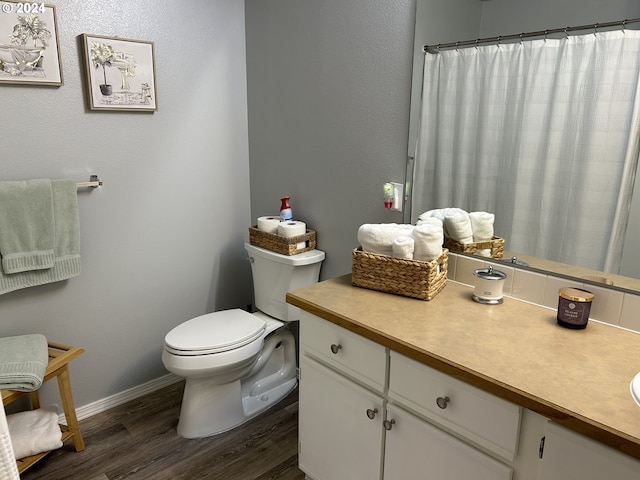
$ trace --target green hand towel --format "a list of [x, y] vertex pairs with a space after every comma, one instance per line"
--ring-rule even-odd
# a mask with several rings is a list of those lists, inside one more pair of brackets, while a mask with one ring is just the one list
[[51, 268], [54, 263], [54, 246], [55, 238], [52, 193], [51, 182], [46, 178], [36, 180], [0, 182], [0, 254], [2, 258], [2, 270], [7, 274]]
[[0, 295], [19, 289], [65, 280], [80, 274], [80, 241], [79, 216], [77, 198], [77, 188], [74, 180], [51, 180], [55, 238], [54, 247], [55, 260], [52, 267], [48, 269], [26, 271], [13, 274], [6, 274], [0, 268]]
[[48, 345], [47, 340], [41, 333], [0, 338], [0, 389], [6, 389], [24, 391], [30, 391], [37, 390], [41, 385], [48, 362]]

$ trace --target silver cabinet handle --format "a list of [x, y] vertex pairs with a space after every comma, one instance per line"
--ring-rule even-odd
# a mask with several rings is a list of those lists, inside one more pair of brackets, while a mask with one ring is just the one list
[[332, 344], [330, 348], [331, 348], [331, 352], [334, 354], [337, 354], [342, 348], [342, 346], [338, 344], [339, 345], [333, 344]]
[[447, 396], [443, 397], [439, 397], [436, 399], [436, 403], [438, 407], [442, 409], [446, 409], [451, 400], [449, 400], [451, 399]]
[[366, 410], [366, 414], [369, 419], [374, 419], [377, 413], [378, 413], [378, 409], [376, 408], [372, 409], [368, 409]]
[[394, 419], [390, 419], [392, 420], [387, 420], [383, 421], [383, 425], [384, 427], [387, 431], [391, 430], [393, 425], [396, 423]]

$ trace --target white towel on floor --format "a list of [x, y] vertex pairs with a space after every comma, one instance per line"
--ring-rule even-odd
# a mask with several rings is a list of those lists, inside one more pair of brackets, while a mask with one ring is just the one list
[[449, 238], [460, 243], [465, 244], [473, 242], [473, 233], [469, 214], [464, 211], [452, 211], [447, 213], [444, 219], [444, 227], [445, 235]]
[[413, 238], [408, 236], [402, 236], [397, 238], [393, 241], [392, 248], [393, 256], [399, 258], [412, 260], [414, 256], [414, 249], [415, 243]]
[[59, 448], [63, 445], [61, 431], [58, 422], [59, 417], [57, 406], [49, 406], [49, 407], [17, 413], [7, 416], [7, 422], [15, 456], [18, 459]]
[[442, 247], [444, 239], [442, 226], [439, 226], [427, 223], [423, 223], [414, 227], [413, 238], [415, 243], [413, 256], [414, 260], [424, 261], [428, 262], [438, 257], [442, 252]]
[[[473, 233], [473, 242], [481, 242], [490, 241], [494, 235], [494, 225], [495, 215], [487, 212], [471, 212], [469, 215]], [[486, 257], [491, 257], [491, 249], [483, 249], [477, 251], [475, 254]]]
[[358, 241], [362, 247], [363, 251], [372, 253], [393, 256], [393, 251], [392, 246], [395, 239], [402, 236], [411, 236], [414, 226], [407, 224], [401, 224], [389, 223], [387, 224], [364, 224], [359, 227], [357, 235]]

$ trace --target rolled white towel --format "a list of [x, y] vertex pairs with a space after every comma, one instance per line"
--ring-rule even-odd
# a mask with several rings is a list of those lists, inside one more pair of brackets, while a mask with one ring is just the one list
[[471, 212], [469, 215], [473, 233], [474, 242], [487, 241], [492, 239], [494, 235], [494, 225], [495, 215], [487, 212]]
[[16, 413], [7, 416], [7, 422], [15, 456], [17, 459], [60, 448], [63, 444], [61, 431], [58, 422], [58, 410], [56, 406], [49, 407]]
[[372, 253], [393, 256], [393, 251], [392, 245], [395, 239], [402, 236], [410, 236], [415, 226], [407, 224], [401, 224], [389, 223], [387, 224], [363, 224], [358, 228], [357, 238], [364, 251]]
[[392, 248], [393, 256], [396, 257], [406, 259], [413, 259], [414, 253], [414, 249], [415, 243], [414, 238], [407, 236], [400, 236], [395, 239], [392, 244]]
[[461, 211], [463, 212], [451, 212], [446, 214], [444, 221], [444, 230], [447, 237], [462, 244], [473, 243], [473, 233], [470, 218], [467, 212]]
[[[473, 233], [473, 242], [479, 242], [490, 241], [494, 235], [494, 225], [495, 215], [487, 212], [471, 212], [469, 215]], [[491, 249], [483, 249], [476, 252], [477, 255], [487, 257], [491, 257]]]
[[413, 238], [415, 243], [413, 256], [414, 260], [424, 261], [428, 262], [438, 257], [442, 252], [442, 248], [444, 237], [442, 227], [427, 223], [423, 223], [415, 227], [413, 231]]

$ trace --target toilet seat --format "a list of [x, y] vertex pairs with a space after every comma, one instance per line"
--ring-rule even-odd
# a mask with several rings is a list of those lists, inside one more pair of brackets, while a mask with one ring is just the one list
[[177, 326], [168, 333], [165, 338], [165, 350], [173, 355], [186, 356], [208, 355], [225, 352], [242, 347], [255, 341], [263, 336], [266, 328], [266, 322], [261, 318], [241, 309], [231, 309], [210, 313], [196, 317]]

